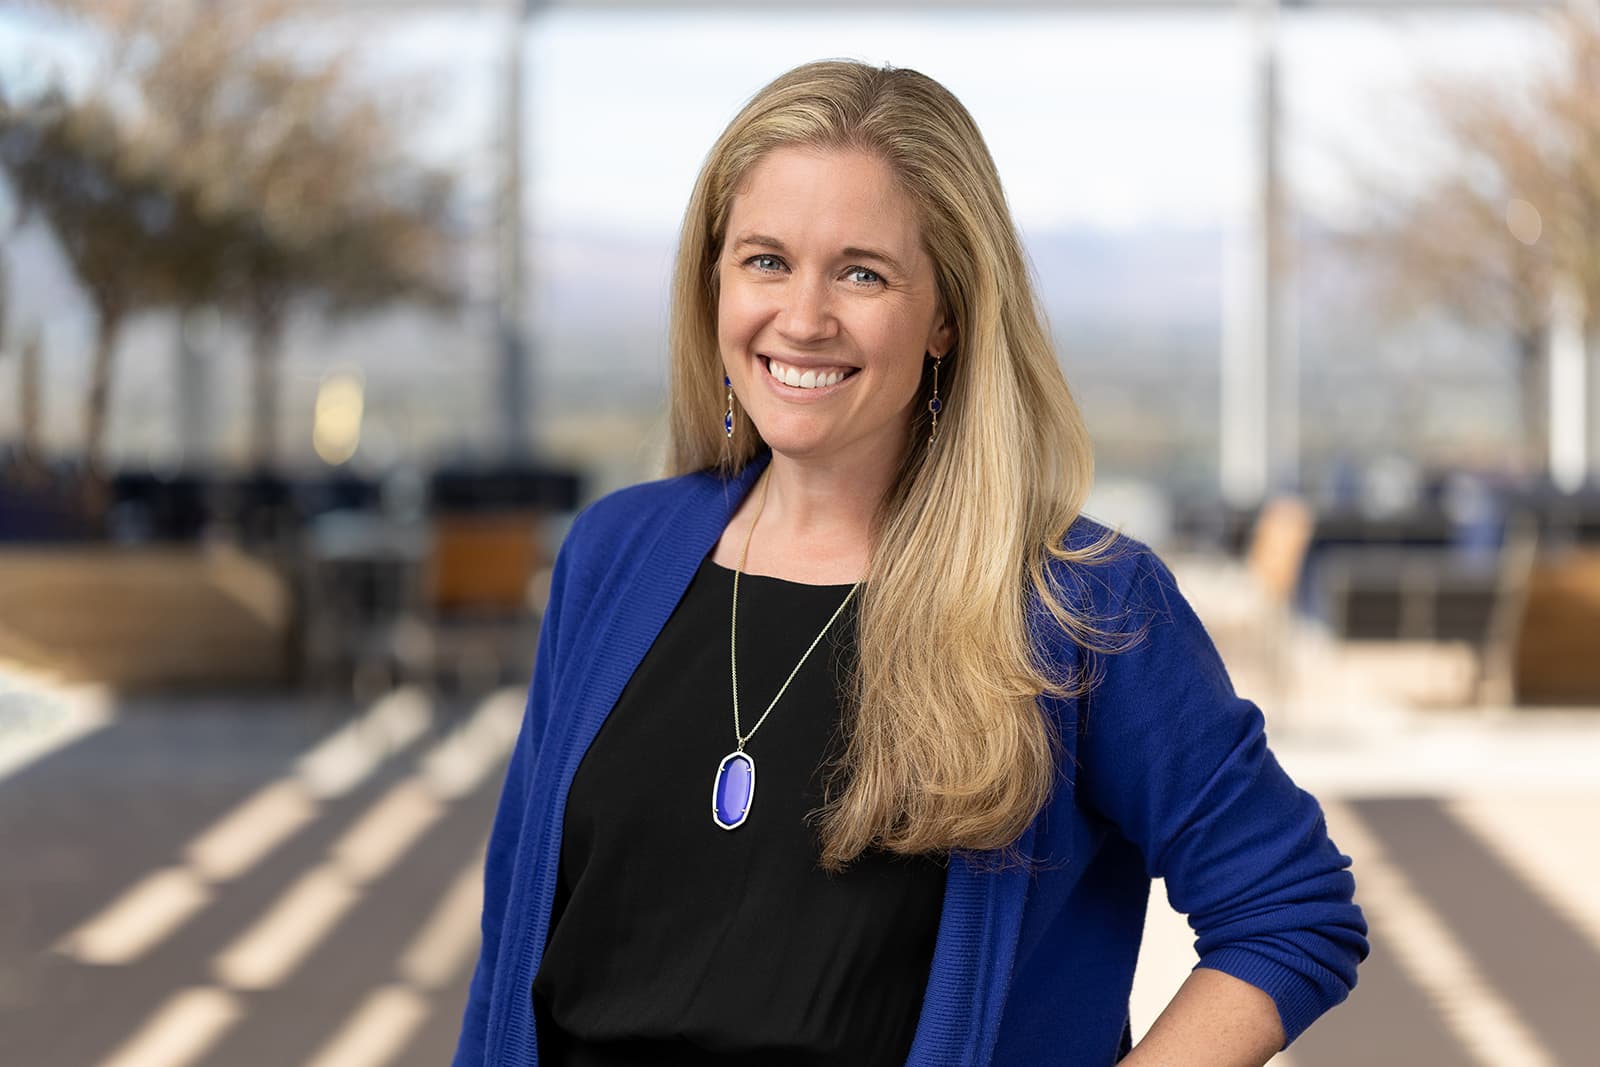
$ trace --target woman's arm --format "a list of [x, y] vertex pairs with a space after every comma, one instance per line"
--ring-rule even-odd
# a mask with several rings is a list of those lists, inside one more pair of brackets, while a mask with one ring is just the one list
[[1120, 1067], [1262, 1067], [1284, 1046], [1285, 1034], [1273, 999], [1257, 987], [1222, 972], [1203, 967], [1194, 969], [1144, 1038], [1121, 1063]]
[[[1137, 545], [1123, 592], [1110, 598], [1144, 636], [1131, 649], [1103, 656], [1100, 680], [1085, 702], [1079, 740], [1078, 801], [1110, 821], [1144, 858], [1147, 875], [1164, 879], [1169, 903], [1190, 920], [1204, 977], [1192, 978], [1153, 1036], [1150, 1056], [1180, 1043], [1183, 1063], [1263, 1063], [1254, 1039], [1276, 1036], [1279, 1048], [1348, 994], [1367, 949], [1365, 920], [1354, 902], [1349, 860], [1329, 841], [1319, 805], [1287, 777], [1268, 748], [1260, 709], [1234, 691], [1217, 651], [1165, 565], [1145, 547]], [[1279, 1032], [1211, 1049], [1206, 1034], [1235, 1032], [1252, 1013], [1235, 1011], [1234, 1000], [1250, 998], [1220, 981], [1223, 975], [1261, 991], [1275, 1006]]]

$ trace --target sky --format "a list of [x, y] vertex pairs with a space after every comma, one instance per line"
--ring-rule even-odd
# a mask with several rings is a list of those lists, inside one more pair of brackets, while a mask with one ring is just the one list
[[[1252, 181], [1251, 94], [1255, 42], [1249, 21], [1236, 12], [1126, 15], [950, 11], [922, 14], [735, 15], [724, 12], [583, 12], [559, 9], [538, 14], [525, 28], [529, 202], [541, 226], [670, 232], [675, 227], [704, 151], [743, 101], [776, 73], [807, 60], [837, 55], [916, 68], [944, 82], [970, 109], [989, 142], [1019, 220], [1026, 230], [1086, 226], [1116, 230], [1148, 226], [1212, 227], [1236, 217], [1248, 201]], [[1482, 13], [1344, 14], [1291, 12], [1280, 21], [1286, 163], [1299, 200], [1331, 216], [1357, 209], [1343, 171], [1347, 158], [1375, 159], [1403, 170], [1411, 137], [1407, 108], [1412, 84], [1429, 72], [1500, 84], [1525, 76], [1539, 54], [1533, 17]], [[485, 197], [494, 182], [509, 19], [495, 11], [345, 14], [331, 24], [359, 42], [375, 83], [431, 93], [434, 105], [417, 128], [418, 152], [462, 168]], [[74, 79], [86, 64], [79, 38], [14, 4], [0, 3], [0, 72], [25, 81], [51, 69]]]
[[[1251, 118], [1254, 38], [1239, 13], [1164, 15], [969, 13], [854, 15], [832, 8], [825, 16], [543, 11], [526, 26], [527, 202], [545, 283], [603, 281], [607, 321], [655, 320], [681, 212], [704, 152], [742, 103], [775, 74], [806, 60], [840, 55], [916, 68], [944, 82], [968, 106], [988, 140], [1025, 239], [1043, 250], [1059, 235], [1095, 246], [1180, 250], [1238, 230], [1255, 174]], [[1536, 25], [1527, 17], [1435, 13], [1425, 16], [1338, 15], [1297, 11], [1282, 17], [1283, 148], [1294, 206], [1329, 221], [1362, 210], [1347, 171], [1350, 156], [1402, 172], [1421, 165], [1412, 87], [1428, 72], [1495, 86], [1516, 83], [1538, 63]], [[413, 124], [415, 152], [456, 172], [476, 210], [486, 213], [496, 183], [509, 19], [494, 12], [375, 13], [332, 16], [307, 38], [309, 49], [345, 40], [356, 46], [378, 94], [431, 95], [433, 107]], [[93, 43], [11, 0], [0, 0], [0, 85], [11, 91], [56, 75], [74, 85], [93, 75]], [[34, 249], [15, 250], [30, 263], [17, 307], [48, 308], [45, 342], [61, 383], [50, 387], [51, 403], [67, 404], [84, 369], [88, 327], [63, 265]], [[492, 356], [481, 333], [433, 335], [408, 325], [396, 335], [417, 354], [451, 353], [451, 381], [468, 381]], [[1159, 283], [1187, 269], [1171, 255], [1127, 278], [1147, 307], [1167, 307], [1174, 294]], [[158, 330], [129, 340], [150, 362], [151, 396], [160, 396], [172, 340]], [[573, 308], [552, 302], [538, 320], [550, 337], [571, 326]], [[656, 345], [628, 356], [655, 369]], [[315, 377], [324, 369], [308, 354], [297, 372]], [[9, 224], [0, 202], [0, 233]]]
[[[674, 228], [703, 154], [739, 105], [776, 73], [810, 59], [841, 56], [916, 68], [944, 82], [968, 106], [988, 140], [1020, 222], [1029, 230], [1065, 227], [1213, 226], [1243, 210], [1252, 181], [1251, 98], [1255, 41], [1248, 22], [1236, 13], [1157, 15], [973, 13], [731, 17], [725, 14], [599, 14], [557, 11], [535, 18], [528, 33], [529, 130], [535, 205], [556, 224], [647, 229]], [[1321, 212], [1335, 215], [1355, 209], [1342, 168], [1351, 156], [1400, 165], [1412, 140], [1406, 106], [1417, 79], [1430, 74], [1506, 84], [1526, 75], [1539, 54], [1534, 20], [1521, 16], [1456, 13], [1409, 16], [1301, 14], [1283, 18], [1280, 39], [1288, 167], [1298, 193]], [[503, 20], [434, 15], [386, 31], [387, 63], [433, 71], [444, 89], [433, 149], [448, 157], [465, 130], [476, 128], [480, 144], [493, 143], [504, 58]]]

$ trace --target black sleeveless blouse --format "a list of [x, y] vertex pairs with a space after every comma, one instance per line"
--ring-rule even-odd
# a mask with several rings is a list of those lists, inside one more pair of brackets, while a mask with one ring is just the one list
[[[541, 1063], [555, 1067], [614, 1065], [887, 1065], [904, 1063], [912, 1042], [931, 963], [944, 889], [943, 861], [868, 853], [839, 876], [820, 870], [814, 812], [821, 804], [824, 772], [842, 746], [840, 698], [854, 651], [854, 600], [839, 617], [745, 749], [757, 767], [755, 796], [744, 824], [728, 831], [712, 821], [712, 790], [719, 763], [736, 748], [731, 699], [729, 632], [733, 572], [707, 560], [624, 691], [576, 772], [566, 805], [558, 884], [547, 946], [532, 988]], [[748, 732], [849, 589], [746, 575], [740, 581], [738, 661], [741, 721]]]

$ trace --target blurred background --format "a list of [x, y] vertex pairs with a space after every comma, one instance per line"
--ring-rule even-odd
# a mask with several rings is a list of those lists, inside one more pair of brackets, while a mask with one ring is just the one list
[[[836, 55], [917, 68], [950, 86], [984, 129], [1025, 237], [1063, 364], [1097, 441], [1098, 482], [1089, 513], [1151, 543], [1173, 566], [1293, 776], [1323, 800], [1335, 841], [1352, 856], [1375, 947], [1355, 994], [1275, 1064], [1592, 1065], [1600, 1026], [1600, 359], [1600, 5], [1559, 0], [1187, 0], [805, 3], [402, 0], [0, 0], [0, 1059], [9, 1067], [369, 1067], [447, 1063], [477, 946], [478, 866], [522, 702], [553, 554], [575, 510], [609, 489], [658, 475], [664, 457], [667, 282], [683, 206], [704, 151], [749, 94], [790, 65]], [[1142, 1034], [1193, 962], [1190, 932], [1156, 892], [1132, 1012]]]

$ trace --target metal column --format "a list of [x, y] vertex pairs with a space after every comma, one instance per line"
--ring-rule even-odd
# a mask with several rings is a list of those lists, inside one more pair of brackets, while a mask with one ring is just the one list
[[539, 0], [513, 0], [506, 56], [502, 175], [497, 233], [499, 239], [497, 313], [497, 337], [500, 356], [494, 403], [498, 411], [499, 451], [503, 459], [513, 463], [526, 459], [532, 450], [535, 399], [530, 396], [529, 383], [533, 355], [526, 315], [527, 273], [524, 248], [527, 224], [524, 181], [525, 56], [528, 19]]
[[1571, 279], [1565, 279], [1557, 285], [1552, 302], [1548, 352], [1548, 465], [1552, 483], [1563, 492], [1574, 492], [1582, 487], [1589, 474], [1590, 392], [1584, 334], [1585, 312], [1581, 291]]
[[1281, 116], [1277, 0], [1244, 0], [1244, 15], [1250, 19], [1253, 38], [1252, 134], [1253, 179], [1239, 225], [1232, 228], [1225, 253], [1222, 355], [1220, 371], [1219, 459], [1221, 491], [1228, 502], [1244, 507], [1259, 501], [1275, 489], [1297, 489], [1299, 479], [1297, 362], [1289, 332], [1284, 282], [1284, 198], [1282, 188], [1280, 138]]

